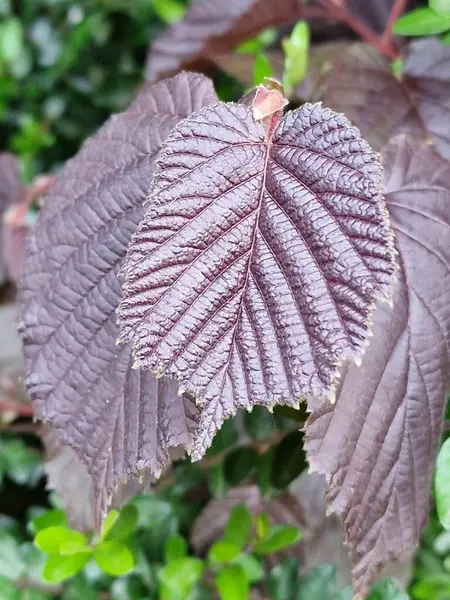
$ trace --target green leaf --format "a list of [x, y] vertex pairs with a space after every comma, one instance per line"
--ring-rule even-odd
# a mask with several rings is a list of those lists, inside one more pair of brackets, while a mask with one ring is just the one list
[[178, 535], [176, 535], [168, 538], [165, 544], [164, 550], [165, 562], [167, 563], [183, 558], [187, 555], [187, 544], [184, 538]]
[[163, 567], [159, 573], [159, 577], [161, 584], [161, 600], [187, 600], [203, 574], [204, 566], [203, 562], [199, 559], [190, 557], [186, 557], [181, 559], [173, 561]]
[[5, 464], [8, 477], [15, 483], [19, 485], [25, 485], [29, 487], [34, 487], [42, 476], [42, 468], [41, 459], [39, 453], [29, 448], [22, 439], [17, 438], [5, 442], [2, 446], [2, 453]]
[[227, 419], [223, 424], [221, 428], [218, 433], [214, 436], [213, 442], [206, 454], [207, 458], [213, 456], [225, 449], [232, 447], [236, 444], [239, 436], [234, 419]]
[[252, 439], [259, 441], [265, 440], [271, 435], [275, 428], [274, 417], [265, 407], [255, 406], [251, 412], [245, 411], [243, 418], [244, 426], [247, 433]]
[[43, 581], [43, 571], [47, 558], [47, 556], [42, 552], [31, 542], [26, 542], [21, 544], [20, 549], [20, 554], [26, 566], [26, 576], [29, 581], [33, 582], [42, 583]]
[[211, 564], [227, 562], [233, 561], [240, 553], [240, 548], [236, 545], [231, 542], [224, 540], [220, 540], [212, 545], [209, 551], [208, 557]]
[[0, 596], [1, 600], [20, 600], [20, 592], [19, 588], [17, 588], [15, 584], [5, 577], [0, 576], [0, 591], [1, 589]]
[[310, 42], [310, 32], [308, 23], [305, 21], [299, 21], [292, 30], [290, 37], [282, 39], [282, 45], [285, 56], [284, 65], [284, 73], [283, 80], [286, 94], [288, 94], [302, 81], [306, 74], [308, 69], [308, 58]]
[[263, 497], [269, 496], [275, 489], [271, 483], [271, 476], [274, 453], [274, 449], [272, 446], [266, 453], [259, 455], [255, 473], [256, 482]]
[[268, 535], [262, 540], [254, 542], [253, 550], [258, 554], [265, 555], [277, 552], [298, 542], [301, 537], [301, 533], [298, 528], [291, 526], [279, 524], [271, 526]]
[[224, 497], [229, 487], [225, 479], [223, 461], [212, 466], [208, 470], [207, 475], [208, 485], [209, 489], [213, 496], [220, 498]]
[[86, 548], [87, 544], [87, 540], [85, 536], [79, 532], [64, 526], [54, 526], [40, 530], [37, 534], [34, 541], [35, 545], [41, 550], [49, 554], [72, 554]]
[[447, 33], [440, 38], [441, 43], [444, 45], [450, 45], [450, 32], [448, 33]]
[[66, 556], [52, 555], [49, 557], [44, 568], [43, 575], [45, 580], [52, 583], [58, 583], [78, 573], [86, 564], [89, 560], [91, 556], [89, 553], [83, 552]]
[[252, 473], [258, 460], [258, 456], [255, 450], [249, 447], [241, 447], [230, 451], [225, 458], [224, 463], [224, 474], [226, 482], [233, 487], [237, 486], [248, 478]]
[[246, 573], [242, 567], [242, 566], [236, 564], [234, 565], [228, 565], [221, 569], [216, 576], [216, 584], [221, 600], [247, 600], [249, 595], [249, 585]]
[[45, 512], [37, 516], [30, 521], [28, 525], [28, 529], [32, 535], [36, 535], [40, 531], [47, 528], [55, 526], [67, 526], [67, 521], [66, 516], [64, 511], [60, 509], [53, 509]]
[[[118, 514], [112, 516], [108, 524], [106, 519], [102, 534], [102, 539], [109, 540], [113, 540], [119, 542], [123, 541], [130, 537], [135, 532], [138, 521], [138, 512], [136, 507], [131, 504], [129, 504], [122, 509]], [[113, 513], [117, 513], [117, 511], [111, 511], [107, 518]]]
[[241, 504], [234, 507], [231, 511], [230, 516], [224, 530], [224, 540], [233, 544], [241, 550], [244, 549], [248, 542], [251, 531], [251, 516], [247, 507], [245, 504]]
[[442, 444], [437, 458], [434, 481], [436, 507], [438, 516], [442, 526], [446, 529], [450, 529], [450, 437]]
[[293, 431], [284, 437], [275, 448], [271, 474], [271, 484], [277, 489], [284, 489], [302, 473], [307, 467], [306, 455], [303, 446], [303, 433], [299, 431]]
[[[100, 600], [100, 595], [91, 585], [83, 572], [81, 572], [70, 579], [64, 586], [64, 591], [60, 600]], [[124, 597], [119, 600], [128, 600], [128, 598]], [[113, 600], [118, 600], [113, 596]]]
[[393, 31], [396, 35], [409, 36], [419, 36], [436, 35], [450, 30], [450, 15], [444, 16], [438, 14], [428, 7], [417, 9], [402, 16], [394, 26]]
[[234, 51], [238, 54], [256, 55], [262, 52], [276, 40], [278, 33], [276, 28], [269, 28], [260, 33], [257, 37], [252, 38], [244, 42], [237, 47]]
[[297, 600], [321, 600], [324, 598], [331, 598], [336, 584], [336, 566], [328, 564], [319, 565], [319, 566], [300, 578], [298, 587]]
[[166, 501], [151, 495], [142, 495], [137, 497], [133, 501], [133, 505], [138, 509], [138, 533], [137, 537], [140, 544], [148, 557], [150, 561], [160, 561], [163, 557], [165, 541], [172, 535], [178, 534], [179, 526], [179, 521], [172, 504]]
[[174, 23], [181, 20], [183, 18], [185, 11], [185, 6], [181, 3], [176, 0], [153, 0], [153, 6], [154, 10], [159, 17], [166, 23]]
[[273, 600], [291, 600], [294, 598], [297, 591], [298, 583], [298, 575], [299, 567], [297, 559], [293, 557], [286, 557], [270, 571], [268, 582], [268, 588], [270, 596]]
[[384, 579], [377, 582], [372, 587], [370, 592], [368, 595], [366, 600], [410, 600], [409, 595], [392, 579]]
[[334, 600], [352, 600], [353, 594], [352, 595], [352, 590], [350, 586], [345, 586], [341, 591], [337, 593]]
[[450, 0], [429, 0], [429, 5], [432, 10], [436, 13], [442, 15], [446, 15], [450, 14]]
[[270, 528], [270, 524], [268, 516], [266, 513], [261, 513], [254, 517], [254, 521], [257, 535], [260, 540], [265, 539], [269, 532]]
[[274, 75], [272, 67], [269, 61], [265, 55], [261, 53], [256, 56], [254, 65], [253, 78], [253, 85], [257, 86], [263, 83], [264, 79], [273, 77]]
[[16, 540], [11, 535], [4, 533], [0, 533], [0, 575], [9, 579], [16, 580], [23, 576], [26, 570], [26, 566], [20, 552], [20, 548]]
[[260, 560], [251, 554], [242, 553], [232, 562], [241, 566], [245, 572], [248, 580], [251, 585], [257, 584], [263, 579], [264, 575], [264, 570]]
[[97, 545], [94, 551], [94, 557], [97, 564], [105, 573], [116, 576], [124, 575], [132, 570], [135, 565], [135, 559], [131, 551], [127, 546], [116, 541], [103, 541]]
[[0, 58], [3, 58], [8, 64], [18, 60], [22, 52], [24, 41], [23, 27], [19, 19], [14, 17], [15, 18], [10, 18], [1, 24], [0, 29]]

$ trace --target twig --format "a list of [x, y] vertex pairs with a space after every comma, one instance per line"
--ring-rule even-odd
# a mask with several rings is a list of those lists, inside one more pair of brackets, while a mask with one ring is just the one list
[[7, 413], [7, 412], [16, 414], [18, 416], [33, 416], [34, 414], [33, 408], [31, 404], [19, 403], [13, 400], [6, 398], [0, 398], [0, 413]]
[[396, 0], [394, 5], [392, 9], [387, 23], [384, 31], [380, 39], [380, 46], [383, 48], [388, 48], [392, 46], [392, 31], [395, 24], [404, 11], [406, 7], [407, 0]]

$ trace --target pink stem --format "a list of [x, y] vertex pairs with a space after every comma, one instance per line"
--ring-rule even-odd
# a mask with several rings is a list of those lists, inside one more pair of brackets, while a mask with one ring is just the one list
[[406, 8], [407, 0], [396, 0], [396, 1], [392, 9], [387, 23], [384, 31], [381, 37], [380, 42], [380, 46], [384, 48], [389, 48], [392, 44], [392, 31], [395, 24]]

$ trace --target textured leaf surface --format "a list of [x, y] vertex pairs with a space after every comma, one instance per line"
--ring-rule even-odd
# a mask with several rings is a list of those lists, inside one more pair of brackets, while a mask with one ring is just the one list
[[[192, 457], [200, 459], [222, 422], [239, 408], [280, 403], [295, 405], [301, 397], [331, 397], [340, 362], [360, 355], [366, 342], [369, 317], [375, 297], [388, 292], [393, 265], [390, 231], [380, 190], [380, 166], [373, 152], [344, 117], [318, 105], [306, 105], [284, 117], [271, 139], [262, 124], [254, 120], [250, 107], [242, 105], [220, 104], [203, 110], [180, 124], [166, 141], [150, 191], [150, 207], [130, 246], [123, 272], [126, 278], [119, 316], [121, 339], [132, 344], [137, 366], [153, 369], [179, 379], [186, 390], [199, 398], [202, 409]], [[260, 108], [274, 91], [257, 101]]]
[[26, 383], [38, 416], [62, 431], [62, 440], [71, 446], [87, 466], [93, 480], [96, 503], [95, 513], [98, 526], [117, 484], [128, 477], [137, 480], [140, 472], [147, 469], [157, 476], [169, 459], [170, 448], [190, 447], [197, 411], [192, 401], [176, 395], [176, 387], [169, 381], [158, 381], [148, 372], [130, 370], [130, 349], [124, 346], [116, 347], [117, 330], [115, 313], [120, 293], [117, 274], [129, 241], [143, 214], [142, 206], [154, 168], [154, 160], [164, 138], [181, 118], [216, 100], [210, 82], [200, 76], [182, 74], [171, 80], [144, 88], [127, 112], [111, 118], [97, 134], [86, 142], [78, 155], [68, 164], [51, 189], [31, 238], [21, 291], [22, 315], [21, 332], [24, 343]]
[[350, 365], [335, 406], [325, 405], [311, 416], [307, 425], [307, 450], [311, 467], [326, 475], [329, 484], [328, 499], [333, 510], [342, 515], [353, 558], [355, 589], [360, 599], [374, 575], [386, 561], [411, 552], [426, 521], [434, 459], [440, 436], [445, 396], [449, 388], [450, 364], [449, 348], [450, 308], [448, 293], [450, 286], [450, 165], [440, 157], [430, 145], [415, 145], [401, 137], [385, 149], [384, 158], [387, 181], [387, 202], [397, 240], [402, 270], [394, 299], [394, 309], [381, 305], [374, 315], [373, 339], [360, 368]]
[[375, 149], [380, 150], [395, 132], [411, 134], [415, 138], [431, 138], [444, 158], [450, 158], [450, 47], [440, 44], [438, 40], [428, 39], [411, 44], [409, 54], [406, 58], [401, 81], [393, 75], [391, 65], [371, 47], [359, 44], [353, 46], [339, 55], [329, 76], [324, 101], [331, 107], [346, 114], [349, 119], [357, 125]]
[[182, 21], [169, 27], [160, 39], [153, 44], [148, 59], [145, 76], [150, 80], [158, 79], [165, 74], [174, 72], [186, 64], [202, 57], [210, 58], [214, 54], [228, 51], [265, 28], [294, 22], [301, 18], [301, 0], [284, 0], [282, 4], [274, 0], [229, 0], [225, 3], [221, 0], [195, 0]]

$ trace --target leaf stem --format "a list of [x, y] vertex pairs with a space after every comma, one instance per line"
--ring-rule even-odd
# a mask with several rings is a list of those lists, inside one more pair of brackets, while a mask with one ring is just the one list
[[394, 5], [392, 9], [387, 23], [384, 31], [381, 37], [380, 42], [380, 46], [384, 48], [392, 47], [392, 31], [395, 24], [406, 8], [407, 0], [396, 0]]

